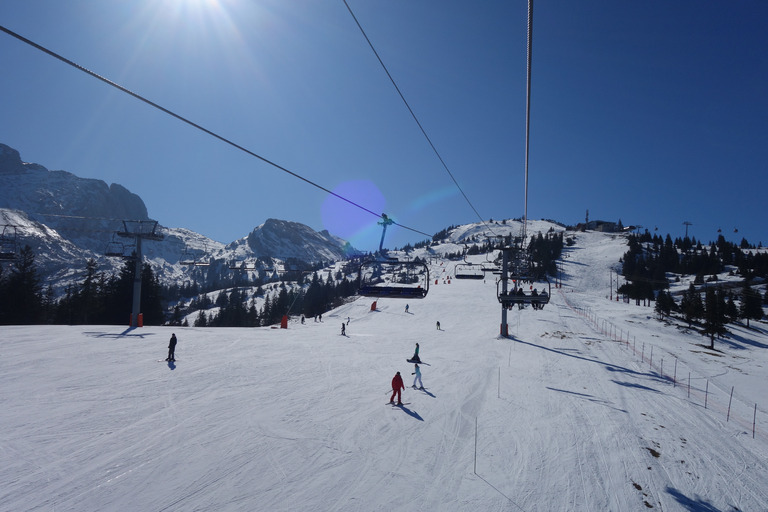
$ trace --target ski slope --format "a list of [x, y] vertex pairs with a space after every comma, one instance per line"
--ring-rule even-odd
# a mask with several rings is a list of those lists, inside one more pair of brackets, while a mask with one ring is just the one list
[[[291, 322], [288, 329], [146, 327], [132, 330], [114, 326], [0, 326], [0, 510], [9, 511], [298, 511], [631, 511], [636, 510], [693, 511], [768, 510], [768, 418], [764, 411], [768, 339], [765, 323], [753, 323], [753, 331], [738, 327], [711, 352], [704, 336], [655, 321], [651, 308], [608, 300], [610, 270], [626, 250], [622, 237], [581, 232], [563, 260], [564, 285], [543, 310], [509, 311], [510, 339], [499, 338], [500, 312], [494, 281], [444, 281], [441, 268], [453, 268], [447, 261], [432, 267], [438, 280], [424, 300], [405, 301], [385, 299], [371, 312], [372, 299], [360, 298], [323, 316], [323, 321]], [[405, 377], [404, 408], [388, 406], [391, 379], [397, 370]], [[419, 342], [425, 391], [411, 389], [413, 366], [405, 362]], [[179, 337], [175, 365], [162, 361], [172, 331]], [[731, 385], [736, 388], [728, 419], [725, 410]], [[670, 376], [675, 356], [679, 365], [675, 383]], [[757, 425], [754, 439], [751, 426], [755, 402]], [[345, 336], [340, 335], [340, 323], [350, 317]], [[656, 362], [647, 357], [652, 345]], [[690, 392], [686, 377], [694, 375]]]

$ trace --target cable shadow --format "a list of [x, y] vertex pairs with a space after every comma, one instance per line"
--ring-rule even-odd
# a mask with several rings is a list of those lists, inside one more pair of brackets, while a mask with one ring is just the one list
[[601, 405], [608, 407], [619, 412], [627, 413], [626, 409], [617, 408], [610, 402], [606, 400], [598, 398], [593, 395], [549, 387], [545, 388], [550, 390], [563, 393], [573, 395], [578, 398], [582, 399]]
[[676, 489], [671, 487], [667, 487], [666, 490], [681, 506], [692, 512], [722, 512], [717, 507], [699, 497], [693, 499], [686, 496]]
[[613, 379], [611, 381], [621, 386], [633, 388], [641, 390], [650, 391], [656, 393], [660, 393], [659, 391], [649, 387], [642, 385], [626, 382], [620, 381]]
[[147, 333], [143, 334], [137, 333], [131, 333], [137, 328], [133, 327], [130, 327], [120, 333], [113, 333], [94, 331], [86, 331], [82, 333], [90, 337], [101, 338], [109, 338], [113, 339], [128, 338], [144, 338], [151, 335], [155, 335], [157, 333]]
[[529, 342], [513, 338], [509, 338], [522, 344], [523, 344], [565, 356], [604, 366], [607, 370], [612, 371], [620, 372], [641, 377], [648, 377], [655, 378], [657, 375], [647, 372], [638, 372], [631, 369], [602, 361], [588, 358], [583, 356], [569, 353], [559, 350], [546, 347]]
[[524, 509], [508, 496], [501, 491], [487, 480], [480, 475], [475, 473], [476, 476], [497, 492], [506, 499], [513, 505], [518, 509], [525, 512], [525, 509]]

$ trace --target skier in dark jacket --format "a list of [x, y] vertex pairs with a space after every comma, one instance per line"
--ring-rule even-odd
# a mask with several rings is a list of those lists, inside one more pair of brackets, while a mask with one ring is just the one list
[[346, 323], [342, 322], [341, 329], [341, 335], [346, 335], [345, 330], [345, 324]]
[[397, 405], [402, 405], [401, 396], [401, 392], [404, 388], [404, 384], [401, 376], [399, 370], [392, 380], [392, 386], [393, 392], [389, 403], [393, 405], [395, 396], [396, 394], [398, 399]]
[[411, 358], [409, 362], [411, 362], [420, 363], [421, 361], [419, 355], [419, 345], [420, 344], [416, 343], [415, 350], [413, 357]]
[[177, 343], [177, 339], [175, 333], [173, 333], [170, 339], [168, 347], [169, 350], [168, 353], [167, 361], [175, 361], [175, 348]]

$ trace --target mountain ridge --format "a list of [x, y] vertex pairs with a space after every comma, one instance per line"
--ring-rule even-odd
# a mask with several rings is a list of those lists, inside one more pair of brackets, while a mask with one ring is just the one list
[[[117, 183], [108, 184], [102, 180], [79, 177], [69, 171], [51, 170], [37, 163], [25, 163], [16, 149], [0, 142], [0, 225], [12, 227], [18, 247], [30, 245], [36, 255], [36, 261], [43, 275], [49, 276], [55, 290], [60, 293], [78, 272], [72, 268], [72, 262], [94, 258], [103, 270], [114, 271], [121, 265], [121, 260], [105, 257], [104, 252], [109, 244], [123, 246], [127, 256], [132, 250], [131, 240], [116, 239], [116, 232], [123, 230], [123, 219], [151, 221], [146, 206], [140, 196]], [[143, 255], [160, 277], [161, 282], [171, 283], [189, 273], [182, 263], [190, 256], [230, 263], [257, 258], [296, 259], [311, 263], [342, 259], [356, 252], [349, 243], [325, 230], [318, 232], [301, 223], [270, 218], [240, 239], [224, 244], [184, 228], [168, 228], [158, 223], [157, 232], [164, 236], [164, 241], [143, 244]]]

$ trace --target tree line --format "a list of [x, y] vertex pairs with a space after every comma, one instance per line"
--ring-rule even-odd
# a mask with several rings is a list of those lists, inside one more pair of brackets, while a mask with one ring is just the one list
[[[149, 264], [143, 263], [141, 271], [141, 310], [145, 325], [185, 325], [184, 316], [198, 311], [194, 325], [211, 326], [263, 326], [279, 323], [285, 313], [313, 317], [340, 305], [344, 299], [356, 293], [359, 284], [346, 278], [356, 267], [354, 262], [348, 262], [334, 276], [328, 275], [323, 279], [316, 270], [310, 274], [298, 272], [296, 284], [286, 285], [286, 281], [267, 283], [242, 279], [243, 285], [237, 286], [234, 278], [226, 279], [218, 272], [213, 272], [213, 277], [177, 285], [163, 286]], [[35, 263], [35, 254], [29, 246], [25, 246], [9, 266], [0, 266], [0, 324], [91, 324], [128, 325], [133, 299], [135, 259], [128, 258], [115, 275], [99, 271], [96, 259], [87, 260], [79, 282], [68, 286], [62, 297], [55, 299], [52, 287], [43, 288], [43, 280]], [[264, 298], [262, 308], [256, 308], [256, 298]], [[229, 287], [214, 288], [226, 281]], [[255, 289], [249, 298], [248, 291]]]
[[[765, 280], [768, 275], [768, 254], [754, 249], [744, 238], [739, 245], [726, 241], [720, 234], [717, 241], [706, 247], [694, 238], [678, 238], [651, 236], [647, 230], [641, 235], [629, 235], [628, 240], [629, 249], [621, 258], [622, 274], [626, 281], [617, 291], [636, 301], [656, 300], [655, 310], [660, 319], [678, 313], [691, 326], [695, 324], [700, 325], [702, 334], [710, 337], [710, 346], [714, 348], [714, 339], [726, 333], [726, 324], [742, 319], [746, 321], [748, 328], [750, 320], [759, 320], [763, 318], [763, 304], [768, 304], [768, 290], [763, 297], [753, 286], [756, 281]], [[669, 291], [671, 273], [678, 282], [681, 276], [694, 275], [693, 281], [677, 301]], [[741, 282], [736, 286], [719, 283], [717, 275], [730, 268], [730, 273], [741, 275]]]
[[[9, 267], [0, 268], [0, 324], [119, 324], [128, 325], [132, 305], [135, 259], [127, 259], [124, 265], [116, 275], [99, 272], [96, 261], [92, 258], [86, 261], [81, 282], [66, 288], [64, 296], [56, 300], [51, 285], [43, 289], [42, 278], [35, 263], [35, 254], [29, 246], [25, 246]], [[148, 264], [143, 264], [141, 271], [142, 280], [141, 299], [143, 317], [146, 324], [162, 324], [165, 320], [164, 306], [161, 284]]]

